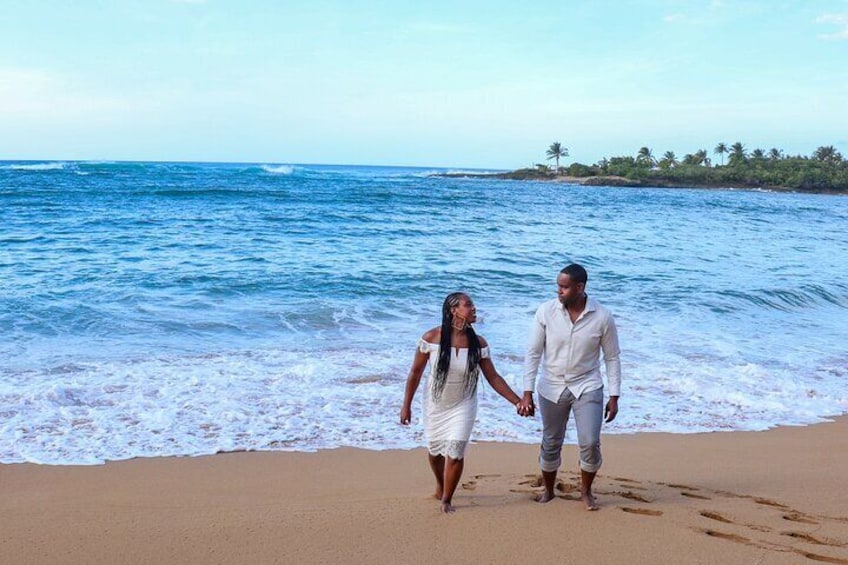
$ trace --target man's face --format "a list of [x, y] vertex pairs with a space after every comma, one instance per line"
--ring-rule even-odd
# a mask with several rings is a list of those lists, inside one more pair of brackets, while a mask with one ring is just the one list
[[585, 284], [573, 281], [570, 276], [564, 273], [560, 273], [557, 278], [558, 300], [566, 307], [581, 298], [584, 292]]

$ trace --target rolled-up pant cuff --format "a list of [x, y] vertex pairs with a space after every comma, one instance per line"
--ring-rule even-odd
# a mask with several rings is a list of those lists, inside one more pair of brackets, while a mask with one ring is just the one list
[[554, 460], [547, 460], [540, 456], [539, 459], [539, 466], [542, 472], [557, 472], [561, 465], [561, 457]]
[[595, 473], [599, 470], [601, 466], [601, 462], [594, 464], [590, 464], [580, 461], [580, 466], [581, 470], [590, 473]]

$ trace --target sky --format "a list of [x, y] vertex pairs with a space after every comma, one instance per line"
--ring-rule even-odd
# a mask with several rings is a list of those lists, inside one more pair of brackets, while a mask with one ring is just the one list
[[809, 155], [820, 145], [832, 145], [848, 157], [848, 0], [679, 0], [513, 1], [135, 0], [0, 0], [0, 160], [134, 160], [352, 164], [512, 169], [544, 162], [547, 146], [557, 140], [570, 151], [564, 163], [594, 163], [605, 157], [631, 155], [647, 145], [657, 157], [670, 150], [678, 156], [739, 141], [748, 149], [777, 147], [787, 153]]

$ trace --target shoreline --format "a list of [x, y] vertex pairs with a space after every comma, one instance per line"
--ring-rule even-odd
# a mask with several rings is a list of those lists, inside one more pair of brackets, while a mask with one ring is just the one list
[[135, 459], [94, 466], [44, 466], [28, 463], [0, 464], [0, 509], [5, 519], [0, 535], [0, 561], [12, 563], [136, 563], [354, 562], [399, 563], [422, 562], [448, 555], [457, 560], [493, 563], [562, 558], [563, 543], [541, 543], [547, 539], [560, 540], [567, 533], [570, 560], [600, 563], [848, 563], [848, 494], [841, 469], [848, 468], [848, 414], [805, 427], [784, 426], [765, 431], [674, 434], [655, 432], [603, 436], [604, 463], [594, 487], [602, 510], [585, 513], [574, 491], [577, 481], [575, 445], [565, 446], [557, 499], [543, 506], [531, 501], [538, 475], [536, 444], [476, 443], [469, 446], [464, 475], [454, 500], [458, 512], [442, 516], [432, 495], [433, 482], [423, 449], [384, 451], [343, 448], [314, 452], [239, 452], [208, 456]]
[[[35, 459], [20, 461], [0, 461], [0, 468], [21, 465], [29, 465], [40, 467], [73, 468], [99, 467], [134, 461], [172, 459], [191, 459], [236, 454], [310, 454], [330, 452], [347, 449], [358, 450], [366, 453], [403, 452], [424, 448], [424, 444], [416, 445], [409, 443], [400, 445], [364, 444], [356, 445], [342, 444], [320, 447], [305, 445], [285, 449], [240, 447], [224, 450], [189, 453], [180, 453], [176, 452], [152, 455], [138, 454], [120, 458], [104, 458], [100, 455], [87, 461], [71, 460], [56, 461], [40, 459]], [[601, 430], [606, 438], [642, 435], [665, 434], [671, 436], [695, 436], [707, 434], [758, 433], [785, 428], [801, 428], [820, 425], [841, 418], [848, 418], [848, 410], [840, 413], [817, 416], [817, 421], [811, 421], [787, 423], [775, 423], [765, 428], [749, 428], [717, 427], [713, 429], [692, 429], [688, 430], [676, 429], [621, 429]], [[493, 445], [536, 446], [535, 431], [531, 440], [522, 437], [513, 437], [507, 440], [477, 437], [477, 432], [473, 432], [471, 440], [471, 445]], [[565, 441], [566, 447], [577, 445], [571, 426]], [[411, 426], [421, 425], [420, 421]]]
[[443, 173], [432, 175], [436, 177], [450, 178], [488, 179], [528, 181], [569, 184], [583, 186], [619, 187], [626, 188], [669, 188], [692, 189], [725, 190], [743, 190], [781, 193], [846, 195], [845, 190], [831, 189], [800, 189], [778, 186], [738, 183], [734, 184], [720, 183], [707, 183], [675, 182], [664, 179], [649, 179], [642, 181], [614, 175], [578, 177], [566, 175], [558, 175], [554, 176], [546, 175], [526, 174], [520, 171], [513, 171], [505, 173]]

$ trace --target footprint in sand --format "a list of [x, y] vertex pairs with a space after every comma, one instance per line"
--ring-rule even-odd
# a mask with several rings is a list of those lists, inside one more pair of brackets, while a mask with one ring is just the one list
[[637, 514], [651, 516], [659, 516], [663, 515], [663, 512], [658, 510], [646, 509], [630, 507], [618, 507], [624, 512]]
[[666, 483], [660, 482], [656, 484], [670, 487], [671, 488], [686, 490], [691, 491], [699, 491], [699, 488], [693, 487], [687, 485], [671, 483]]
[[803, 550], [793, 549], [794, 552], [800, 554], [808, 559], [821, 562], [830, 563], [841, 565], [848, 565], [848, 559], [845, 559], [820, 555], [804, 551]]
[[649, 499], [637, 494], [630, 491], [621, 492], [615, 493], [624, 498], [637, 501], [639, 502], [650, 503], [653, 501]]
[[612, 477], [612, 481], [613, 480], [621, 482], [637, 484], [641, 484], [641, 481], [636, 480], [622, 477]]
[[[517, 483], [517, 484], [523, 486], [525, 485], [534, 488], [539, 488], [544, 486], [544, 482], [541, 475], [528, 475], [524, 477], [528, 479]], [[579, 492], [579, 487], [570, 483], [566, 483], [561, 480], [557, 480], [555, 484], [555, 489], [560, 492], [565, 493]], [[524, 488], [522, 489], [510, 489], [510, 492], [527, 493], [537, 494], [537, 491]], [[571, 497], [559, 496], [562, 498], [571, 499]]]
[[533, 495], [537, 494], [537, 491], [530, 489], [509, 489], [509, 492], [523, 494], [533, 494]]
[[822, 545], [836, 547], [844, 547], [848, 544], [838, 542], [838, 541], [827, 538], [820, 538], [804, 532], [786, 531], [788, 532], [781, 532], [781, 535], [787, 536], [817, 545]]
[[476, 488], [476, 481], [469, 481], [461, 484], [462, 489], [467, 490], [475, 490]]
[[778, 502], [772, 500], [761, 498], [754, 498], [755, 503], [784, 509], [788, 508], [787, 506]]
[[707, 496], [696, 494], [695, 494], [691, 492], [682, 491], [680, 494], [683, 496], [696, 499], [707, 500], [711, 500], [711, 498]]
[[733, 523], [733, 521], [719, 513], [715, 512], [707, 511], [701, 511], [699, 514], [704, 517], [717, 521], [725, 523]]
[[723, 532], [712, 530], [707, 529], [702, 531], [708, 536], [715, 537], [749, 545], [760, 546], [752, 540], [735, 534]]
[[572, 484], [565, 483], [558, 481], [555, 486], [555, 489], [561, 492], [568, 493], [575, 492], [579, 491], [579, 487]]
[[809, 524], [817, 525], [820, 523], [803, 514], [796, 512], [792, 512], [787, 514], [781, 515], [784, 520], [802, 523]]

